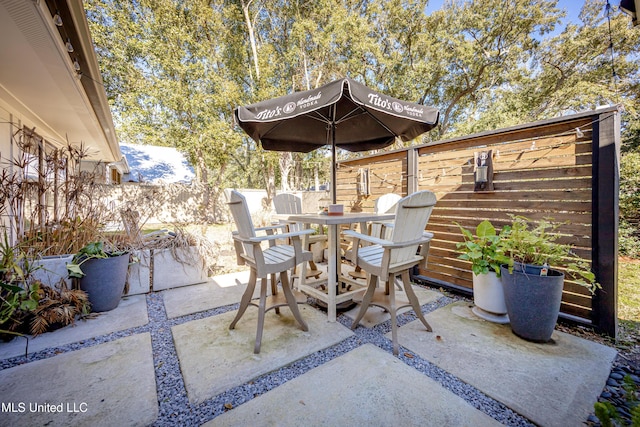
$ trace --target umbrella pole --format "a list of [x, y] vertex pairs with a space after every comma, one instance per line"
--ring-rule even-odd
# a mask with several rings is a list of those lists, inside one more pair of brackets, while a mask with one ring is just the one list
[[336, 158], [336, 154], [335, 131], [335, 122], [332, 125], [332, 146], [331, 144], [332, 152], [332, 204], [337, 204], [337, 185]]

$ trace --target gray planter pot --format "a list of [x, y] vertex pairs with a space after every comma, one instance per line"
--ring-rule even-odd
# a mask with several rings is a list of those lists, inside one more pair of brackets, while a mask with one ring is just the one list
[[80, 279], [80, 288], [87, 292], [92, 312], [98, 312], [109, 311], [117, 307], [122, 296], [126, 280], [129, 261], [129, 254], [119, 256], [100, 259], [91, 259], [83, 263], [81, 268], [86, 275]]
[[514, 272], [510, 274], [508, 268], [504, 266], [501, 267], [501, 277], [504, 289], [505, 301], [512, 331], [518, 336], [526, 340], [537, 342], [546, 342], [550, 340], [558, 318], [562, 296], [564, 274], [556, 270], [549, 269], [547, 276], [539, 276], [541, 267], [537, 266], [519, 264], [514, 267]]

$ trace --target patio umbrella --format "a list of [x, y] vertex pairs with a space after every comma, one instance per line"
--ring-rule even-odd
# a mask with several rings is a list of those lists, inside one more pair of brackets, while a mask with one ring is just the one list
[[254, 140], [261, 143], [265, 150], [307, 152], [329, 144], [332, 150], [332, 202], [336, 204], [336, 147], [351, 151], [364, 151], [384, 148], [394, 142], [396, 138], [406, 141], [413, 139], [436, 126], [439, 115], [438, 109], [422, 105], [399, 100], [377, 92], [349, 78], [344, 78], [332, 82], [313, 90], [298, 92], [246, 106], [240, 106], [235, 109], [236, 122]]

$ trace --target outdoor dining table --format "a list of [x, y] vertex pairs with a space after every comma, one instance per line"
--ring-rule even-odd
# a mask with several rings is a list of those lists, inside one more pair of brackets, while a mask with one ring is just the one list
[[315, 214], [282, 214], [273, 216], [277, 219], [285, 221], [327, 226], [328, 232], [328, 257], [327, 290], [326, 294], [315, 287], [314, 283], [299, 285], [299, 290], [327, 304], [328, 322], [336, 322], [337, 305], [351, 300], [353, 295], [362, 289], [357, 289], [338, 294], [337, 289], [339, 283], [344, 282], [354, 283], [352, 280], [341, 275], [338, 269], [340, 265], [340, 253], [338, 249], [339, 241], [339, 229], [340, 225], [363, 224], [370, 222], [382, 222], [392, 220], [396, 216], [392, 213], [379, 214], [367, 212], [347, 213], [339, 215]]

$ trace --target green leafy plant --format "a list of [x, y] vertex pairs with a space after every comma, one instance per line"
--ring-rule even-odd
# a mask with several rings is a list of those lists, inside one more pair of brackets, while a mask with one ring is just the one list
[[86, 245], [77, 252], [70, 263], [66, 265], [69, 277], [80, 279], [86, 274], [82, 271], [81, 266], [90, 259], [96, 259], [120, 256], [128, 252], [125, 250], [119, 250], [114, 247], [106, 247], [105, 243], [101, 241], [91, 242]]
[[564, 223], [553, 223], [547, 220], [543, 220], [532, 226], [531, 221], [524, 216], [512, 216], [512, 224], [503, 229], [501, 244], [502, 252], [511, 260], [509, 272], [513, 272], [513, 262], [543, 266], [544, 265], [556, 267], [565, 265], [567, 275], [573, 279], [576, 283], [587, 288], [593, 293], [599, 286], [595, 279], [595, 275], [591, 270], [589, 263], [575, 254], [571, 245], [559, 243], [560, 234], [554, 232]]
[[472, 271], [477, 275], [486, 274], [490, 271], [494, 271], [500, 278], [500, 265], [509, 263], [510, 259], [504, 255], [501, 245], [504, 231], [498, 234], [495, 228], [490, 221], [484, 219], [476, 228], [475, 235], [457, 223], [466, 241], [457, 243], [458, 252], [461, 252], [458, 258], [472, 263]]
[[638, 400], [638, 387], [633, 380], [630, 375], [626, 374], [623, 380], [623, 386], [625, 402], [630, 409], [630, 419], [623, 419], [623, 418], [612, 403], [607, 401], [597, 402], [594, 405], [594, 411], [602, 427], [627, 426], [640, 426], [640, 406]]
[[29, 260], [22, 251], [16, 249], [9, 244], [8, 238], [5, 231], [3, 240], [0, 246], [1, 257], [0, 272], [0, 334], [4, 336], [9, 335], [22, 335], [16, 331], [23, 321], [23, 313], [36, 309], [38, 302], [39, 283], [29, 283], [29, 278], [34, 269]]

